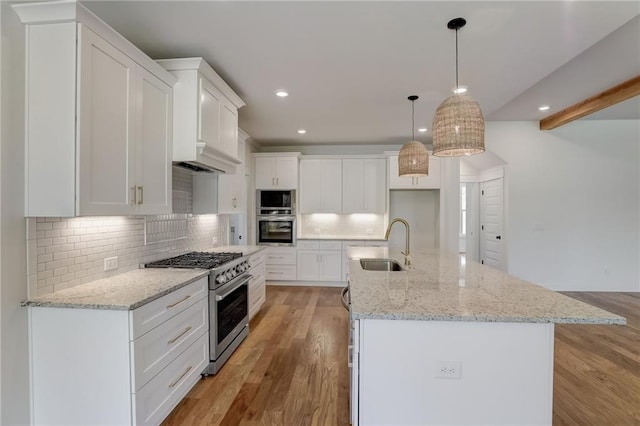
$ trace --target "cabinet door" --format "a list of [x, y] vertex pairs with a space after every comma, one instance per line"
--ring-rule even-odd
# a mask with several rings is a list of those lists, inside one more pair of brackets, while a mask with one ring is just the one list
[[198, 141], [205, 144], [211, 148], [220, 151], [220, 141], [219, 137], [220, 129], [220, 112], [221, 96], [210, 82], [200, 76], [199, 81], [200, 100], [198, 114]]
[[234, 158], [238, 158], [238, 116], [237, 109], [229, 103], [225, 101], [220, 104], [220, 150], [224, 153]]
[[342, 281], [342, 260], [341, 251], [323, 251], [321, 255], [321, 270], [320, 272], [321, 280], [328, 281]]
[[321, 207], [322, 191], [322, 160], [300, 160], [300, 183], [299, 200], [300, 212], [304, 214], [317, 213], [322, 211]]
[[364, 189], [365, 185], [364, 177], [364, 161], [361, 159], [344, 159], [342, 162], [342, 173], [343, 177], [342, 184], [342, 213], [365, 213], [365, 193]]
[[322, 171], [318, 178], [321, 183], [321, 208], [320, 212], [333, 213], [342, 213], [342, 160], [322, 160]]
[[233, 175], [220, 175], [218, 178], [218, 213], [223, 214], [232, 214], [244, 212], [245, 203], [244, 202], [244, 198], [245, 176], [240, 174]]
[[275, 172], [276, 163], [275, 158], [271, 157], [256, 157], [254, 164], [255, 185], [256, 189], [272, 189], [275, 185]]
[[441, 185], [440, 166], [440, 158], [430, 155], [429, 158], [429, 176], [423, 177], [415, 178], [415, 186], [421, 189], [439, 189]]
[[298, 157], [282, 157], [280, 158], [276, 158], [276, 186], [281, 189], [298, 189]]
[[416, 178], [406, 177], [402, 177], [398, 176], [399, 171], [398, 160], [398, 156], [389, 156], [389, 189], [415, 189], [414, 184]]
[[135, 183], [135, 132], [134, 125], [136, 121], [135, 102], [137, 66], [134, 61], [100, 37], [85, 27], [79, 25], [79, 71], [78, 140], [78, 161], [79, 165], [77, 211], [77, 215], [106, 215], [129, 214], [134, 211]]
[[363, 191], [364, 195], [364, 199], [363, 212], [368, 213], [384, 213], [386, 210], [386, 196], [387, 192], [386, 183], [386, 162], [382, 159], [364, 159], [363, 163], [364, 187]]
[[172, 214], [171, 192], [172, 188], [171, 160], [172, 152], [172, 88], [144, 69], [138, 67], [140, 93], [138, 99], [138, 115], [136, 163], [136, 182], [137, 186], [136, 202], [138, 206], [138, 214]]
[[298, 250], [297, 255], [297, 279], [303, 281], [316, 281], [321, 279], [320, 267], [321, 261], [321, 252], [317, 250]]

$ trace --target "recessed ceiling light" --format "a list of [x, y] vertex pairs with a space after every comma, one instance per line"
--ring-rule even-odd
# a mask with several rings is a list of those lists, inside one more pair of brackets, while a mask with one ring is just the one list
[[305, 134], [306, 132], [306, 130], [302, 129], [300, 129], [296, 132], [300, 134]]
[[276, 91], [276, 96], [281, 97], [287, 97], [289, 95], [288, 92], [287, 92], [283, 90], [278, 90], [280, 91]]
[[540, 111], [545, 111], [550, 109], [550, 106], [548, 105], [542, 105], [537, 109]]
[[419, 128], [418, 131], [421, 132], [427, 132], [428, 129], [426, 128]]
[[458, 87], [453, 89], [453, 93], [458, 94], [464, 93], [469, 89], [465, 86], [458, 86]]

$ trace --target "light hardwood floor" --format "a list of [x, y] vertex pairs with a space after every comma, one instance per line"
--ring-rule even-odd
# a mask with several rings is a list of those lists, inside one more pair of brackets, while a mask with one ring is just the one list
[[[267, 286], [267, 303], [251, 322], [249, 336], [218, 374], [201, 380], [165, 421], [165, 425], [349, 425], [348, 401], [349, 385], [347, 361], [348, 314], [340, 304], [340, 288]], [[621, 425], [640, 425], [640, 293], [567, 293], [568, 295], [627, 317], [629, 324], [625, 326], [556, 325], [553, 425]]]

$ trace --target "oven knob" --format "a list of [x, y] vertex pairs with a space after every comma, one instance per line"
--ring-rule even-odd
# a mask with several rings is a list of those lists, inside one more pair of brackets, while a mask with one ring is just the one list
[[219, 284], [221, 284], [227, 281], [226, 276], [225, 278], [224, 274], [219, 274], [216, 279], [216, 282]]
[[243, 264], [243, 271], [247, 271], [250, 267], [248, 263], [248, 262], [245, 261]]
[[225, 275], [226, 275], [227, 280], [228, 280], [234, 277], [233, 272], [234, 271], [230, 270], [228, 271], [227, 271]]

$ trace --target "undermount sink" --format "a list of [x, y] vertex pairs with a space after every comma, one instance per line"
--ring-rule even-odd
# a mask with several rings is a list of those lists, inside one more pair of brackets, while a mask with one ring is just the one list
[[370, 271], [388, 271], [390, 272], [403, 271], [402, 266], [396, 261], [392, 259], [376, 258], [369, 258], [365, 259], [360, 259], [360, 262], [362, 269]]

